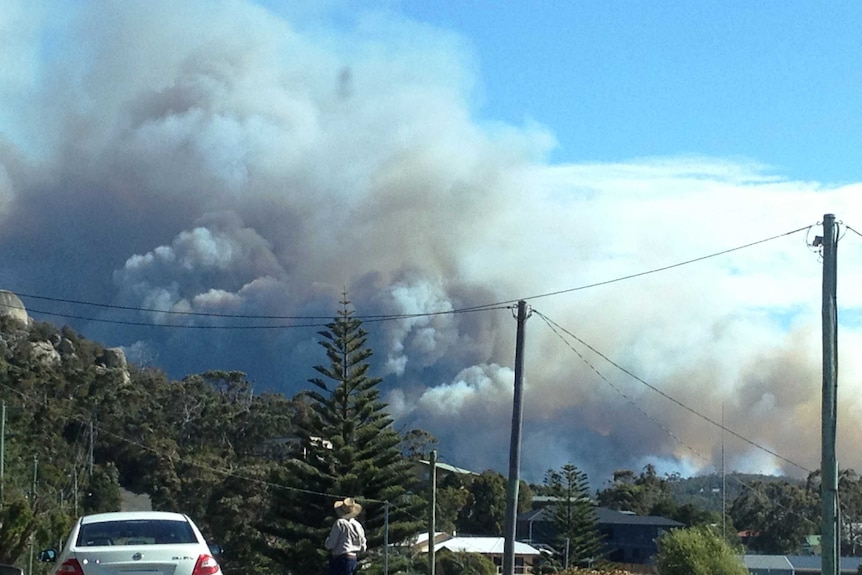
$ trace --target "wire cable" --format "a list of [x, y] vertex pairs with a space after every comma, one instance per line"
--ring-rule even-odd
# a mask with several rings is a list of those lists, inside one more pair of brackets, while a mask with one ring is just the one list
[[591, 345], [536, 310], [532, 310], [547, 323], [569, 336], [616, 368], [667, 400], [705, 421], [754, 447], [782, 461], [810, 474], [811, 470], [779, 454], [772, 450], [749, 439], [719, 422], [679, 401], [665, 392], [652, 385], [626, 368], [617, 363]]
[[[608, 379], [588, 360], [578, 350], [562, 337], [557, 325], [539, 312], [535, 312], [566, 345], [589, 367], [604, 381], [635, 408], [672, 438], [714, 469], [724, 474], [724, 470], [716, 465], [713, 461], [685, 442], [669, 429], [649, 414], [632, 399]], [[760, 490], [760, 486], [751, 485], [742, 480], [738, 475], [732, 473], [730, 477], [732, 481], [746, 490], [751, 491], [765, 500], [770, 501], [768, 497]], [[798, 510], [785, 506], [778, 501], [772, 500], [773, 504], [787, 512], [803, 520], [809, 519]], [[809, 478], [813, 472], [780, 456], [776, 456], [781, 459], [808, 472]], [[747, 442], [774, 455], [771, 451], [755, 443], [743, 438]], [[742, 437], [727, 429], [722, 423], [719, 427], [737, 436]], [[635, 378], [644, 383], [643, 379]]]
[[[809, 225], [787, 232], [717, 252], [665, 266], [612, 279], [567, 289], [545, 293], [521, 299], [528, 300], [532, 300], [559, 295], [606, 285], [674, 269], [687, 265], [718, 257], [791, 235], [811, 228], [813, 226]], [[500, 303], [511, 303], [519, 300], [511, 300], [509, 301]]]
[[[71, 299], [59, 298], [18, 292], [14, 292], [18, 297], [68, 304], [96, 307], [107, 309], [180, 316], [237, 319], [274, 320], [298, 320], [309, 321], [322, 320], [324, 324], [307, 324], [301, 327], [314, 327], [331, 322], [333, 316], [295, 315], [238, 314], [184, 311], [117, 305]], [[505, 309], [501, 304], [483, 304], [456, 309], [416, 313], [354, 315], [355, 318], [367, 322], [407, 319], [499, 309]], [[21, 309], [43, 314], [78, 319], [135, 325], [151, 325], [140, 322], [124, 322], [56, 313], [8, 304], [0, 304], [0, 306], [12, 309]], [[186, 327], [181, 325], [172, 325], [169, 327]], [[240, 326], [240, 328], [255, 327], [257, 326]]]
[[[170, 310], [117, 305], [63, 298], [59, 298], [19, 292], [12, 292], [21, 297], [67, 304], [89, 306], [116, 310], [182, 316], [236, 319], [273, 320], [293, 320], [311, 322], [299, 324], [220, 326], [209, 326], [174, 324], [160, 324], [138, 321], [128, 321], [82, 316], [65, 313], [31, 309], [33, 313], [99, 323], [147, 327], [190, 329], [244, 330], [253, 329], [282, 329], [320, 327], [327, 325], [332, 318], [327, 316], [227, 314]], [[593, 283], [530, 296], [448, 310], [408, 314], [355, 315], [353, 317], [366, 323], [370, 323], [503, 309], [522, 300], [534, 300], [603, 286], [670, 270], [745, 249], [788, 236], [814, 227], [810, 225], [780, 234], [731, 248], [668, 265]], [[316, 323], [324, 319], [326, 323]]]
[[855, 229], [850, 226], [845, 224], [845, 229], [851, 231], [856, 234], [862, 237], [862, 233], [861, 233]]
[[[317, 323], [301, 323], [262, 325], [258, 324], [250, 325], [210, 325], [169, 323], [163, 324], [142, 321], [118, 320], [77, 315], [68, 313], [55, 312], [0, 303], [0, 307], [23, 310], [29, 313], [100, 323], [141, 327], [207, 330], [239, 330], [317, 328], [327, 327], [333, 321], [331, 316]], [[358, 316], [352, 316], [366, 323], [377, 323], [397, 320], [480, 312], [507, 309], [512, 306], [506, 305], [484, 305], [466, 308], [435, 312], [430, 312], [411, 314], [401, 314]], [[136, 311], [148, 313], [172, 313], [185, 316], [196, 315], [207, 317], [224, 318], [269, 319], [304, 319], [311, 320], [318, 319], [322, 320], [323, 316], [235, 316], [224, 314], [197, 314], [182, 312], [164, 312], [142, 308]]]
[[537, 311], [533, 310], [536, 315], [541, 318], [552, 331], [558, 337], [603, 381], [607, 384], [623, 398], [643, 415], [679, 444], [685, 447], [689, 450], [696, 456], [706, 463], [714, 466], [713, 462], [707, 457], [691, 446], [686, 443], [678, 436], [654, 417], [648, 413], [620, 388], [614, 384], [578, 350], [567, 341], [559, 330], [557, 325], [552, 322], [544, 315]]

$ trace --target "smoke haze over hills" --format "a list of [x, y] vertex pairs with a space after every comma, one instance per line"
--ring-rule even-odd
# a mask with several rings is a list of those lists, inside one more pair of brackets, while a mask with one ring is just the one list
[[[715, 471], [724, 441], [729, 470], [800, 474], [820, 466], [820, 258], [810, 245], [824, 213], [835, 213], [843, 225], [839, 251], [840, 355], [839, 462], [862, 470], [852, 433], [862, 422], [860, 345], [862, 322], [862, 185], [794, 181], [755, 161], [695, 156], [641, 157], [626, 162], [550, 164], [554, 129], [527, 121], [518, 126], [479, 118], [480, 74], [472, 52], [453, 34], [381, 9], [341, 24], [323, 14], [279, 15], [251, 2], [154, 2], [8, 3], [0, 44], [0, 248], [5, 255], [0, 287], [17, 292], [37, 319], [69, 324], [88, 338], [125, 347], [130, 360], [162, 367], [174, 378], [210, 369], [244, 370], [259, 389], [296, 394], [325, 359], [315, 334], [337, 311], [344, 290], [369, 331], [373, 365], [400, 429], [424, 428], [440, 439], [440, 460], [470, 469], [507, 468], [516, 323], [505, 305], [469, 312], [460, 310], [526, 298], [536, 313], [527, 322], [523, 477], [538, 482], [546, 469], [570, 462], [587, 471], [595, 484], [609, 479], [613, 470], [655, 463], [661, 472]], [[568, 335], [550, 328], [543, 315], [661, 391], [784, 459], [726, 433], [612, 366]], [[586, 289], [578, 288], [677, 264], [768, 238], [774, 239], [687, 265]], [[375, 321], [376, 315], [408, 315], [400, 320]], [[270, 316], [267, 320], [220, 316]]]

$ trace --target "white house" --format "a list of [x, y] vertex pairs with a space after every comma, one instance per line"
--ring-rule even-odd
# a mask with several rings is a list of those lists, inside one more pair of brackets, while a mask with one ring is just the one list
[[[477, 553], [485, 556], [492, 560], [497, 568], [497, 573], [502, 573], [504, 546], [504, 537], [471, 537], [454, 537], [435, 543], [435, 553], [443, 549], [447, 549], [454, 552], [464, 552]], [[519, 542], [514, 542], [514, 574], [531, 574], [536, 561], [541, 557], [541, 552], [531, 545]]]

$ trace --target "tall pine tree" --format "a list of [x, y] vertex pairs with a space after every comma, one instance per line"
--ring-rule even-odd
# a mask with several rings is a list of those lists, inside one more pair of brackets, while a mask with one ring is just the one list
[[587, 475], [571, 464], [566, 464], [559, 471], [548, 470], [544, 481], [547, 493], [557, 499], [553, 509], [553, 523], [556, 535], [556, 543], [564, 554], [566, 566], [589, 564], [599, 558], [602, 546], [598, 531], [594, 505], [589, 496], [589, 487]]
[[[273, 511], [278, 528], [269, 533], [283, 539], [277, 553], [292, 573], [319, 573], [325, 561], [323, 542], [334, 519], [333, 502], [344, 497], [354, 497], [365, 507], [360, 519], [367, 531], [369, 554], [381, 553], [385, 536], [392, 543], [401, 541], [421, 530], [422, 501], [408, 494], [415, 490], [416, 478], [411, 461], [403, 458], [399, 448], [402, 438], [393, 428], [393, 421], [386, 411], [388, 405], [380, 399], [380, 379], [369, 375], [371, 351], [366, 345], [367, 335], [360, 320], [355, 318], [345, 294], [338, 316], [320, 334], [328, 362], [314, 367], [319, 376], [309, 380], [315, 388], [304, 393], [309, 409], [307, 416], [298, 424], [303, 456], [287, 462], [278, 482], [291, 487], [275, 491]], [[385, 532], [388, 511], [388, 534]]]

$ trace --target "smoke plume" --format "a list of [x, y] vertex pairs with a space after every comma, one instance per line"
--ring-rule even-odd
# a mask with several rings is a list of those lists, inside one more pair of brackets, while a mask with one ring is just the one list
[[[724, 445], [728, 469], [798, 474], [819, 467], [821, 258], [812, 244], [824, 212], [842, 219], [841, 272], [839, 455], [843, 467], [862, 468], [850, 434], [862, 421], [860, 362], [852, 352], [862, 341], [860, 273], [862, 216], [857, 198], [862, 186], [792, 181], [755, 162], [697, 157], [637, 158], [627, 162], [553, 165], [544, 160], [554, 144], [552, 127], [491, 123], [477, 114], [482, 75], [467, 44], [451, 34], [383, 10], [359, 12], [347, 27], [317, 10], [280, 15], [245, 0], [49, 3], [5, 2], [0, 36], [0, 246], [6, 255], [1, 287], [20, 293], [35, 317], [70, 325], [89, 338], [125, 347], [133, 361], [164, 367], [175, 378], [209, 369], [245, 370], [258, 389], [296, 394], [325, 359], [316, 334], [346, 292], [358, 316], [407, 315], [397, 320], [366, 322], [374, 367], [400, 428], [422, 427], [440, 439], [440, 460], [478, 470], [507, 469], [516, 325], [511, 309], [470, 310], [476, 306], [527, 299], [533, 313], [526, 325], [523, 477], [538, 482], [546, 469], [574, 462], [598, 485], [615, 470], [655, 463], [661, 472], [714, 472]], [[75, 300], [156, 311], [87, 308]], [[751, 243], [749, 247], [702, 260], [697, 258]], [[605, 283], [662, 267], [658, 273]], [[54, 302], [26, 298], [27, 294], [57, 298]], [[721, 422], [747, 441], [714, 425]]]

